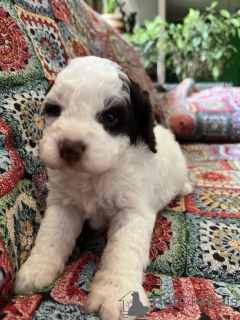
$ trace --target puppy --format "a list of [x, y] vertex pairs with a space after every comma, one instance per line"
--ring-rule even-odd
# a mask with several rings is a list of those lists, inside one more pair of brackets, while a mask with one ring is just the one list
[[93, 228], [108, 228], [108, 243], [102, 256], [100, 266], [94, 277], [84, 308], [88, 313], [99, 312], [102, 320], [120, 320], [122, 311], [122, 303], [118, 301], [130, 291], [138, 292], [142, 306], [148, 306], [148, 300], [142, 287], [143, 273], [149, 262], [149, 249], [156, 213], [163, 208], [176, 196], [189, 194], [193, 190], [187, 179], [187, 168], [183, 155], [177, 142], [169, 131], [158, 125], [154, 127], [151, 104], [147, 93], [141, 90], [140, 86], [129, 79], [120, 66], [106, 59], [90, 56], [72, 60], [66, 68], [60, 72], [53, 86], [45, 98], [43, 109], [46, 121], [46, 125], [40, 145], [40, 157], [48, 169], [49, 180], [48, 187], [47, 209], [30, 256], [20, 269], [16, 278], [15, 291], [18, 295], [49, 286], [64, 270], [65, 264], [73, 249], [77, 238], [81, 232], [84, 222], [88, 220]]

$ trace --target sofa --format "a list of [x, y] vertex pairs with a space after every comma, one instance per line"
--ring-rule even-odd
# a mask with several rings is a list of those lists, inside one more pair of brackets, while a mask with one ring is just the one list
[[[47, 191], [46, 186], [47, 176], [46, 171], [38, 156], [38, 145], [44, 126], [44, 119], [41, 108], [46, 92], [60, 70], [74, 57], [92, 55], [108, 58], [120, 64], [132, 80], [140, 82], [144, 89], [149, 91], [156, 118], [173, 131], [180, 143], [188, 164], [190, 181], [194, 188], [193, 194], [174, 199], [165, 209], [157, 213], [150, 250], [150, 264], [145, 275], [143, 285], [150, 302], [150, 313], [137, 319], [199, 319], [203, 320], [240, 319], [240, 143], [240, 94], [240, 88], [215, 88], [200, 92], [195, 89], [193, 80], [187, 79], [175, 90], [160, 95], [156, 93], [150, 80], [146, 74], [134, 49], [123, 37], [115, 33], [105, 21], [81, 0], [1, 0], [0, 7], [0, 319], [77, 319], [88, 320], [99, 319], [97, 315], [87, 315], [82, 309], [92, 277], [97, 268], [107, 241], [107, 234], [103, 231], [94, 231], [86, 224], [63, 274], [49, 287], [23, 296], [15, 296], [12, 289], [16, 273], [22, 263], [26, 260], [33, 245], [45, 210]], [[130, 306], [126, 303], [123, 310]]]

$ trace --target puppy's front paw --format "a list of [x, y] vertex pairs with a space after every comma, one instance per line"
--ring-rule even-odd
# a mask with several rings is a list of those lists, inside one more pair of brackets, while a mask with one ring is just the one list
[[14, 289], [15, 294], [25, 294], [37, 289], [41, 289], [48, 286], [63, 272], [64, 268], [64, 263], [59, 260], [61, 259], [54, 259], [51, 257], [44, 256], [39, 254], [35, 254], [30, 256], [27, 260], [20, 268], [16, 276], [15, 284]]
[[87, 298], [84, 306], [84, 310], [88, 313], [99, 313], [100, 319], [103, 320], [116, 320], [125, 319], [132, 320], [141, 315], [145, 315], [149, 310], [149, 302], [145, 293], [141, 285], [137, 284], [131, 283], [131, 280], [127, 281], [122, 279], [118, 276], [114, 277], [109, 277], [109, 275], [101, 273], [101, 279], [99, 276], [100, 274], [96, 274], [96, 277], [91, 285], [90, 292]]

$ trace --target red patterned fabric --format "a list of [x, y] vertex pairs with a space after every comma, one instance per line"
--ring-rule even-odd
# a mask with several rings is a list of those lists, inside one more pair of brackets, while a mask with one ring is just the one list
[[[6, 165], [12, 163], [10, 170], [5, 173], [5, 175], [1, 175], [0, 178], [0, 186], [1, 184], [0, 193], [0, 197], [4, 196], [6, 194], [12, 189], [13, 189], [16, 184], [23, 176], [25, 169], [22, 161], [18, 154], [14, 148], [13, 143], [13, 138], [11, 130], [4, 121], [0, 118], [0, 131], [2, 135], [6, 138], [4, 147], [5, 153], [5, 154], [9, 156], [9, 159], [5, 157], [6, 161]], [[2, 154], [2, 157], [4, 157], [4, 154]], [[2, 161], [4, 161], [4, 158], [2, 158]]]
[[[57, 285], [53, 289], [51, 292], [51, 296], [57, 301], [64, 304], [71, 303], [75, 303], [79, 305], [83, 306], [86, 298], [86, 290], [85, 290], [79, 286], [81, 282], [78, 277], [82, 278], [82, 283], [87, 280], [86, 278], [89, 277], [89, 273], [87, 271], [84, 275], [83, 269], [91, 260], [91, 263], [97, 266], [100, 260], [99, 257], [95, 256], [90, 252], [84, 252], [79, 259], [74, 262], [69, 266]], [[85, 279], [84, 278], [85, 275]]]
[[17, 71], [20, 70], [21, 67], [24, 68], [26, 67], [26, 62], [30, 56], [27, 50], [28, 48], [28, 42], [25, 40], [21, 31], [17, 25], [17, 23], [12, 17], [8, 17], [6, 11], [2, 8], [0, 8], [0, 22], [1, 44], [1, 48], [0, 53], [1, 57], [0, 62], [0, 66], [3, 71], [9, 72], [11, 68]]

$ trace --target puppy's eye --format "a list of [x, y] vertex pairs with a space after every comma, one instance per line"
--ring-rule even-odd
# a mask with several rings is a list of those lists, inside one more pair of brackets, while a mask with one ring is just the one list
[[44, 107], [44, 114], [50, 117], [59, 117], [61, 114], [61, 110], [60, 106], [48, 103], [46, 103]]
[[106, 112], [102, 113], [100, 121], [104, 124], [107, 125], [114, 125], [118, 122], [118, 118], [116, 114], [110, 111], [104, 111]]

